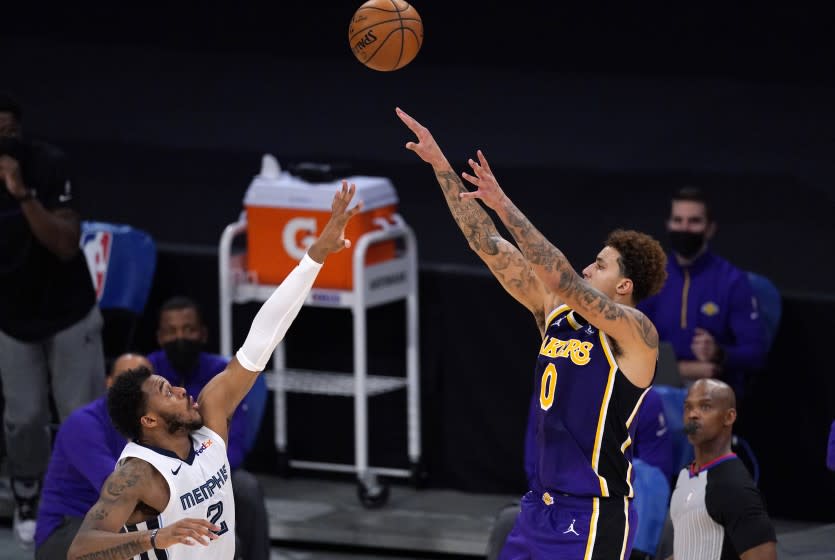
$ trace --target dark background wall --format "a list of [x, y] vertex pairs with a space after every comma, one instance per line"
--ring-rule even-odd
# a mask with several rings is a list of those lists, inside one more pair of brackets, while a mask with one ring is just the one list
[[[431, 127], [457, 169], [478, 147], [485, 150], [508, 191], [578, 264], [589, 257], [601, 238], [613, 225], [628, 225], [661, 234], [668, 192], [686, 181], [704, 184], [716, 197], [721, 228], [716, 247], [744, 266], [770, 274], [782, 289], [827, 292], [831, 268], [819, 258], [822, 239], [831, 239], [835, 189], [833, 75], [828, 62], [834, 45], [823, 10], [699, 5], [685, 8], [541, 5], [521, 8], [460, 0], [419, 4], [426, 25], [425, 46], [413, 64], [395, 73], [378, 73], [364, 68], [350, 55], [345, 34], [354, 2], [274, 2], [243, 8], [213, 2], [196, 7], [151, 2], [131, 7], [56, 7], [48, 11], [29, 3], [11, 7], [2, 41], [3, 87], [14, 90], [26, 102], [28, 131], [54, 140], [73, 155], [90, 217], [105, 217], [145, 226], [158, 240], [171, 243], [216, 244], [221, 227], [236, 217], [246, 185], [259, 168], [261, 153], [272, 152], [285, 165], [301, 160], [350, 163], [357, 171], [389, 175], [399, 189], [403, 213], [423, 239], [423, 262], [474, 262], [463, 244], [448, 243], [457, 234], [448, 220], [443, 228], [421, 228], [442, 212], [430, 172], [402, 147], [410, 135], [392, 113], [395, 105], [404, 107]], [[585, 235], [567, 238], [560, 233], [581, 222]], [[575, 196], [593, 189], [601, 196]]]
[[[769, 275], [784, 293], [787, 318], [759, 390], [764, 407], [754, 410], [749, 425], [764, 461], [763, 487], [776, 510], [786, 515], [831, 516], [808, 505], [810, 495], [835, 492], [833, 477], [822, 468], [825, 430], [835, 413], [825, 349], [831, 333], [835, 183], [835, 127], [832, 20], [822, 5], [782, 5], [774, 9], [750, 3], [631, 4], [563, 3], [414, 2], [425, 22], [425, 46], [414, 63], [396, 73], [377, 73], [362, 67], [351, 55], [346, 38], [348, 21], [359, 2], [311, 2], [298, 0], [236, 6], [229, 3], [60, 4], [47, 9], [33, 2], [4, 7], [4, 28], [0, 43], [0, 87], [14, 91], [25, 104], [27, 133], [54, 141], [73, 157], [86, 218], [129, 223], [152, 233], [162, 249], [150, 309], [167, 296], [186, 291], [206, 303], [210, 325], [216, 333], [216, 245], [224, 225], [237, 219], [245, 190], [265, 153], [274, 153], [284, 166], [303, 161], [341, 163], [356, 172], [389, 176], [399, 192], [401, 213], [417, 232], [420, 247], [424, 442], [432, 483], [480, 491], [515, 491], [521, 484], [522, 438], [535, 332], [529, 318], [486, 275], [447, 215], [430, 170], [402, 147], [411, 137], [392, 112], [398, 104], [430, 126], [456, 169], [478, 148], [484, 149], [505, 189], [578, 268], [591, 258], [608, 230], [622, 225], [662, 236], [670, 191], [688, 182], [702, 185], [714, 197], [720, 228], [714, 248], [742, 267]], [[326, 436], [336, 453], [350, 453], [350, 427], [328, 419], [351, 413], [348, 401], [330, 404], [320, 413], [301, 397], [290, 402], [292, 446], [302, 454], [317, 455]], [[344, 351], [329, 357], [307, 341], [315, 337], [320, 312], [304, 312], [287, 343], [291, 358], [299, 362], [348, 359]], [[387, 325], [403, 312], [395, 306], [377, 311], [380, 368], [396, 367], [398, 339]], [[388, 458], [403, 457], [404, 438], [392, 430], [372, 434], [372, 445]], [[371, 414], [394, 418], [403, 404], [394, 395], [375, 404]], [[153, 348], [153, 314], [142, 322], [136, 345], [144, 351]], [[796, 473], [801, 493], [782, 491], [777, 473]], [[264, 433], [261, 466], [269, 464], [269, 433]], [[243, 326], [255, 309], [238, 310]]]

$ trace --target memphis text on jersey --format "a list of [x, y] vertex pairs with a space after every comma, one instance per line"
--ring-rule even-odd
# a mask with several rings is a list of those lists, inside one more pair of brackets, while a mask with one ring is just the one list
[[180, 496], [181, 507], [185, 511], [210, 498], [214, 495], [215, 491], [223, 486], [228, 482], [229, 476], [227, 466], [223, 465], [217, 472], [217, 474], [212, 476], [199, 486]]

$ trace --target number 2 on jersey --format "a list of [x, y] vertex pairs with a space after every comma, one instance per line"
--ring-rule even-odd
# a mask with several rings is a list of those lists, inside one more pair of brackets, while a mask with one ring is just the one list
[[557, 380], [557, 372], [555, 366], [549, 362], [541, 378], [540, 403], [540, 407], [544, 410], [549, 410], [553, 404], [554, 400]]
[[225, 521], [218, 522], [223, 513], [223, 502], [220, 501], [210, 505], [207, 511], [207, 517], [210, 517], [210, 522], [220, 526], [220, 530], [215, 532], [216, 535], [220, 536], [228, 531], [228, 527]]

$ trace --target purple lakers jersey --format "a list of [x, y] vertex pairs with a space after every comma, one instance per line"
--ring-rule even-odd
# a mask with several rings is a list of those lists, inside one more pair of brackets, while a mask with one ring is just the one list
[[535, 491], [595, 497], [632, 497], [632, 445], [635, 434], [635, 418], [646, 390], [633, 385], [618, 368], [611, 342], [604, 333], [586, 322], [566, 305], [561, 305], [548, 316], [545, 334], [539, 353], [535, 372], [534, 389], [538, 395], [535, 424], [538, 456], [535, 481], [540, 487]]

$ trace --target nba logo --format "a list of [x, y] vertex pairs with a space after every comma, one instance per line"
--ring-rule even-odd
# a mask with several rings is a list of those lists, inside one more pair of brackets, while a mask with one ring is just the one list
[[83, 234], [81, 243], [87, 262], [94, 288], [96, 292], [97, 301], [100, 301], [103, 294], [105, 285], [112, 244], [112, 233], [108, 231], [90, 231]]

